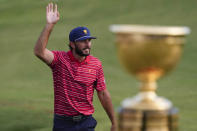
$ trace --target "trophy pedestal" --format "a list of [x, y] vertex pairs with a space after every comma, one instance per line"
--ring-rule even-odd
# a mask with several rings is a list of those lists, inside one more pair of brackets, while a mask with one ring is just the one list
[[141, 92], [140, 92], [135, 96], [133, 98], [129, 98], [125, 99], [122, 103], [122, 107], [125, 108], [140, 110], [167, 110], [171, 108], [172, 107], [172, 103], [167, 99], [163, 97], [159, 96], [158, 97], [154, 91], [143, 91]]
[[178, 111], [176, 108], [172, 108], [168, 110], [140, 110], [124, 108], [120, 108], [119, 113], [119, 131], [178, 131]]

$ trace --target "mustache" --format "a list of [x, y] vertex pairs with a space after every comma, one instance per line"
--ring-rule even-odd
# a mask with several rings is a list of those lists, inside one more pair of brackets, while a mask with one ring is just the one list
[[87, 47], [82, 50], [90, 49], [92, 48]]

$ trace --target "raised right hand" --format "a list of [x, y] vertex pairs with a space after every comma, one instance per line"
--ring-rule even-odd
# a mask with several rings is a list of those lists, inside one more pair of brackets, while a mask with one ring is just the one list
[[46, 8], [46, 15], [47, 23], [50, 24], [55, 24], [59, 21], [60, 17], [57, 7], [56, 3], [55, 5], [55, 9], [53, 3], [49, 3], [47, 7]]

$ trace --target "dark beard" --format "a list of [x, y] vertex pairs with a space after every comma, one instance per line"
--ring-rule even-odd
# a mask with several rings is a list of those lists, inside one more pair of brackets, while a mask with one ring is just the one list
[[[90, 54], [84, 54], [83, 51], [78, 48], [76, 44], [75, 49], [75, 51], [77, 55], [82, 56], [88, 56]], [[86, 48], [82, 50], [88, 49], [90, 48]]]

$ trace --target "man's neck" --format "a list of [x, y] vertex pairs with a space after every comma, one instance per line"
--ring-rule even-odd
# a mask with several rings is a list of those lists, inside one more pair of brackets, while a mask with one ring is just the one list
[[76, 53], [76, 52], [72, 50], [72, 53], [75, 58], [76, 59], [80, 62], [83, 62], [81, 61], [85, 60], [86, 57], [85, 56], [81, 56]]

